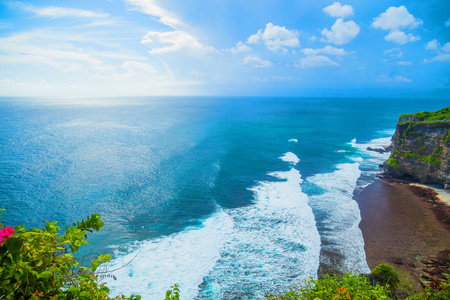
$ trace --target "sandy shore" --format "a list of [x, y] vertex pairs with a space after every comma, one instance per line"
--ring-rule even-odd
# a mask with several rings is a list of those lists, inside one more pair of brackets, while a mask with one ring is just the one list
[[[421, 267], [421, 261], [424, 257], [429, 258], [438, 254], [440, 250], [450, 249], [450, 227], [448, 221], [450, 208], [444, 204], [430, 201], [432, 190], [423, 190], [423, 187], [412, 186], [405, 184], [390, 182], [378, 178], [374, 183], [364, 189], [356, 198], [360, 208], [362, 220], [360, 226], [363, 234], [368, 265], [372, 269], [380, 263], [392, 264], [400, 272], [410, 273], [411, 277], [415, 270]], [[392, 262], [397, 258], [397, 263], [403, 260], [404, 264], [396, 264]], [[417, 287], [410, 287], [414, 289], [421, 288], [417, 281]]]

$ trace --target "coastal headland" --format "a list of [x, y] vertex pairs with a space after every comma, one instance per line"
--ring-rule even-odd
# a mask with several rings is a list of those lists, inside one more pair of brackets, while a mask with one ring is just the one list
[[[383, 174], [355, 197], [360, 209], [362, 219], [360, 226], [364, 239], [366, 256], [369, 267], [372, 269], [379, 264], [390, 264], [403, 279], [400, 288], [407, 293], [419, 292], [425, 287], [445, 279], [445, 273], [450, 273], [450, 206], [448, 202], [448, 195], [441, 195], [434, 189], [420, 183], [424, 182], [441, 184], [448, 189], [448, 172], [450, 122], [448, 116], [450, 111], [448, 107], [434, 113], [421, 113], [400, 116], [391, 147], [391, 157], [384, 166], [386, 173]], [[443, 188], [440, 193], [448, 193]]]

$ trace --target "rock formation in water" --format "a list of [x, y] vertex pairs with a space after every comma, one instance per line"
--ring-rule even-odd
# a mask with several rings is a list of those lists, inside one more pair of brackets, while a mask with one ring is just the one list
[[405, 115], [400, 116], [392, 142], [393, 148], [389, 159], [384, 165], [385, 171], [391, 175], [396, 176], [411, 176], [420, 181], [426, 183], [438, 183], [444, 185], [445, 189], [450, 189], [450, 106], [435, 112], [423, 112]]

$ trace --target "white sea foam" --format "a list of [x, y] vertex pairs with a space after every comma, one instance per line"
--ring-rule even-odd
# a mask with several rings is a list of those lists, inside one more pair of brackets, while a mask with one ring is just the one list
[[[120, 255], [109, 265], [109, 270], [120, 269], [112, 273], [118, 279], [106, 278], [113, 295], [122, 294], [128, 295], [132, 293], [142, 295], [143, 299], [164, 299], [165, 293], [172, 284], [178, 284], [182, 292], [181, 299], [190, 299], [194, 298], [203, 279], [214, 266], [220, 257], [219, 250], [227, 240], [233, 228], [233, 221], [225, 212], [219, 211], [204, 221], [201, 226], [190, 228], [170, 236], [148, 241], [139, 242], [129, 247], [128, 254]], [[120, 268], [120, 267], [131, 261], [130, 265]]]
[[385, 162], [390, 157], [390, 152], [380, 153], [375, 151], [367, 150], [369, 148], [381, 149], [391, 144], [391, 137], [380, 138], [374, 139], [364, 143], [358, 143], [355, 138], [350, 144], [353, 147], [358, 150], [359, 154], [363, 159], [361, 165], [362, 174], [358, 182], [357, 190], [361, 190], [367, 186], [372, 183], [377, 174], [381, 173], [383, 171], [379, 166]]
[[289, 138], [288, 142], [298, 143], [298, 140], [294, 138], [290, 139]]
[[300, 185], [302, 181], [300, 172], [293, 168], [287, 172], [276, 172], [269, 174], [278, 180], [261, 182], [252, 189], [256, 201], [253, 205], [227, 211], [233, 219], [235, 226], [227, 242], [221, 252], [221, 257], [214, 269], [205, 280], [205, 286], [198, 298], [202, 299], [259, 299], [272, 292], [279, 292], [287, 288], [292, 284], [311, 277], [316, 277], [319, 264], [320, 246], [320, 239], [312, 210], [308, 204], [308, 196], [302, 192]]
[[[203, 222], [202, 226], [189, 228], [181, 232], [153, 240], [140, 242], [129, 246], [127, 253], [118, 253], [118, 257], [110, 264], [109, 269], [121, 268], [112, 274], [118, 279], [106, 278], [113, 295], [134, 293], [142, 295], [144, 299], [163, 299], [165, 293], [173, 283], [179, 284], [182, 299], [206, 299], [249, 298], [261, 298], [266, 294], [288, 288], [292, 284], [311, 277], [316, 277], [319, 264], [320, 240], [312, 210], [308, 204], [308, 196], [303, 193], [300, 185], [302, 181], [300, 172], [292, 167], [290, 171], [269, 173], [274, 177], [274, 181], [260, 182], [253, 188], [255, 203], [249, 206], [218, 212]], [[296, 164], [300, 159], [292, 153], [286, 153], [281, 159]], [[129, 265], [119, 268], [130, 261]]]
[[361, 220], [359, 208], [353, 197], [355, 191], [359, 191], [368, 185], [372, 183], [377, 174], [381, 172], [379, 165], [388, 159], [390, 152], [380, 153], [366, 149], [370, 148], [382, 148], [391, 144], [391, 137], [384, 138], [379, 138], [363, 143], [359, 143], [354, 138], [349, 144], [353, 147], [358, 150], [358, 156], [354, 156], [347, 157], [355, 163], [341, 164], [337, 165], [337, 170], [331, 173], [322, 174], [318, 174], [308, 178], [308, 182], [316, 186], [324, 192], [319, 195], [315, 195], [310, 197], [311, 204], [316, 212], [325, 217], [319, 221], [319, 225], [322, 239], [324, 243], [323, 249], [332, 253], [336, 253], [342, 256], [343, 260], [341, 263], [344, 271], [357, 272], [366, 272], [370, 271], [366, 262], [363, 236], [358, 226]]
[[370, 271], [367, 264], [364, 249], [364, 242], [361, 231], [358, 226], [361, 219], [358, 205], [353, 198], [353, 192], [357, 184], [357, 181], [361, 174], [358, 163], [337, 164], [337, 170], [331, 173], [319, 174], [312, 176], [307, 179], [309, 183], [311, 183], [324, 191], [322, 194], [310, 196], [310, 202], [316, 212], [325, 217], [318, 223], [321, 230], [321, 236], [324, 243], [323, 249], [342, 256], [341, 265], [344, 271], [355, 272], [366, 272]]
[[300, 160], [295, 154], [291, 152], [288, 152], [279, 158], [282, 160], [288, 162], [293, 163], [293, 165], [297, 165], [296, 164], [301, 161]]

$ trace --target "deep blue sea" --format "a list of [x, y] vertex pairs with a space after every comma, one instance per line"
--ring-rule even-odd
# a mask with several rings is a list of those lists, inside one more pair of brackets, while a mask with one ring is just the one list
[[267, 294], [286, 290], [293, 284], [317, 275], [320, 262], [329, 263], [330, 252], [340, 258], [339, 267], [350, 272], [368, 272], [359, 224], [360, 214], [354, 195], [373, 181], [387, 155], [368, 151], [367, 147], [388, 145], [400, 114], [438, 110], [450, 104], [450, 99], [322, 98], [151, 97], [144, 98], [82, 99], [76, 100], [0, 98], [0, 207], [6, 208], [1, 221], [6, 225], [26, 224], [27, 228], [44, 226], [45, 220], [58, 220], [62, 227], [95, 212], [101, 215], [106, 225], [99, 233], [90, 235], [86, 253], [111, 253], [114, 259], [108, 267], [117, 279], [106, 278], [113, 294], [141, 294], [144, 299], [163, 299], [166, 290], [176, 282], [180, 286], [182, 299], [261, 299]]

